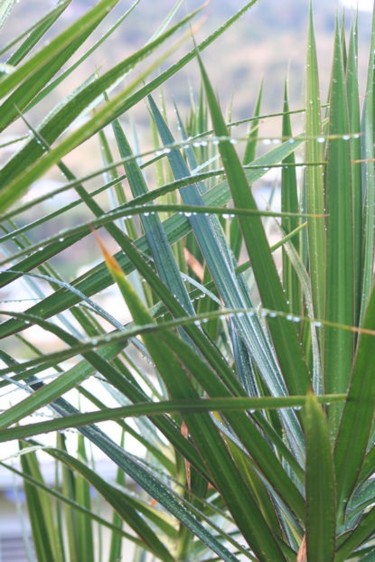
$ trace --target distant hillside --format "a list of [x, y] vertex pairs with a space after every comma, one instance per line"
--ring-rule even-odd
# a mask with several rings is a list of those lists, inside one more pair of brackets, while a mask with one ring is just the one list
[[[234, 114], [239, 117], [249, 115], [260, 84], [264, 79], [264, 111], [275, 111], [280, 110], [284, 80], [288, 75], [292, 103], [300, 104], [305, 68], [305, 58], [308, 0], [260, 0], [239, 22], [204, 53], [203, 57], [212, 80], [224, 103], [228, 103], [234, 95], [233, 108]], [[84, 70], [89, 74], [97, 67], [106, 67], [143, 44], [157, 28], [175, 4], [174, 0], [142, 0], [123, 26], [109, 42], [110, 53], [95, 54], [90, 64], [86, 63]], [[332, 34], [337, 5], [336, 0], [314, 0], [315, 24], [321, 69], [323, 97], [331, 64]], [[2, 42], [22, 31], [44, 11], [56, 3], [37, 0], [20, 0], [8, 27], [2, 30]], [[205, 36], [244, 4], [244, 0], [211, 0], [203, 10], [206, 20], [198, 33], [198, 39]], [[183, 103], [188, 101], [188, 81], [195, 83], [198, 79], [197, 65], [193, 64], [172, 83], [173, 96]], [[95, 0], [73, 0], [65, 15], [65, 19], [73, 19], [95, 4]], [[364, 43], [369, 33], [369, 23], [364, 15], [360, 20], [361, 38]], [[203, 4], [202, 0], [186, 0], [180, 10], [180, 14]], [[130, 0], [120, 1], [112, 17], [116, 17], [131, 5]]]
[[[234, 110], [241, 116], [248, 115], [250, 106], [254, 101], [260, 82], [264, 79], [265, 87], [264, 106], [267, 111], [280, 109], [284, 79], [289, 76], [291, 101], [299, 104], [303, 87], [303, 78], [305, 71], [305, 59], [308, 0], [259, 0], [234, 27], [221, 37], [216, 44], [204, 53], [204, 60], [214, 83], [223, 100], [229, 101], [234, 94]], [[174, 4], [173, 0], [143, 0], [129, 19], [129, 24], [124, 26], [119, 38], [126, 46], [131, 46], [132, 42], [139, 45], [154, 31]], [[331, 65], [332, 36], [335, 23], [335, 16], [339, 0], [314, 0], [313, 4], [323, 91], [324, 96]], [[199, 34], [202, 38], [245, 4], [244, 0], [211, 0], [203, 12], [207, 19]], [[180, 74], [179, 80], [172, 83], [175, 98], [186, 98], [187, 87]], [[364, 44], [369, 34], [369, 14], [360, 17], [360, 37]], [[203, 5], [203, 0], [184, 0], [188, 10]], [[87, 7], [87, 0], [76, 0], [75, 6]], [[186, 74], [191, 81], [196, 73], [190, 68]], [[119, 11], [124, 9], [124, 3], [120, 2]]]

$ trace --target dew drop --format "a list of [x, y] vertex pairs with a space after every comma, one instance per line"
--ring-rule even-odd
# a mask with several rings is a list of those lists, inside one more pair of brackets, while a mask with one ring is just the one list
[[288, 314], [286, 317], [288, 321], [289, 319], [291, 322], [298, 323], [301, 321], [300, 317], [296, 316], [292, 314]]
[[199, 319], [195, 320], [194, 321], [194, 325], [198, 327], [201, 325], [201, 320], [197, 320]]
[[346, 141], [350, 139], [350, 135], [346, 134], [342, 136], [342, 140], [345, 140]]
[[325, 142], [325, 138], [323, 137], [317, 137], [317, 139], [316, 139], [318, 143], [323, 143]]

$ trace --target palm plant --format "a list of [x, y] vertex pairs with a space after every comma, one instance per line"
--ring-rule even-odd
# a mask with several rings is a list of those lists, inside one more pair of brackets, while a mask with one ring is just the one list
[[[375, 369], [372, 354], [375, 325], [374, 264], [374, 85], [375, 19], [371, 41], [368, 80], [364, 102], [360, 104], [357, 65], [357, 21], [346, 34], [344, 22], [337, 20], [329, 96], [326, 105], [321, 104], [312, 9], [309, 15], [305, 104], [302, 112], [290, 110], [286, 87], [279, 137], [261, 139], [261, 94], [245, 136], [236, 135], [238, 123], [225, 121], [200, 54], [254, 4], [252, 0], [201, 43], [155, 74], [170, 53], [187, 41], [196, 11], [173, 23], [180, 1], [146, 45], [102, 74], [89, 77], [34, 128], [31, 118], [74, 72], [137, 7], [137, 1], [73, 63], [80, 48], [116, 6], [119, 0], [101, 0], [34, 53], [36, 46], [71, 2], [66, 0], [8, 47], [17, 48], [1, 69], [3, 147], [12, 151], [1, 170], [2, 290], [25, 291], [35, 304], [15, 306], [2, 302], [2, 393], [18, 395], [0, 414], [0, 442], [18, 441], [19, 467], [4, 461], [2, 466], [23, 478], [36, 556], [39, 561], [150, 560], [239, 560], [320, 562], [374, 559], [374, 450]], [[178, 108], [173, 115], [156, 101], [155, 91], [194, 58], [201, 71], [202, 90], [185, 120]], [[254, 195], [257, 183], [270, 168], [281, 169], [281, 209], [259, 210]], [[87, 155], [89, 139], [97, 139], [103, 163], [84, 175], [75, 173], [74, 154]], [[129, 125], [128, 113], [142, 100], [147, 111], [153, 139], [146, 139]], [[82, 273], [66, 269], [63, 252], [73, 261], [80, 251], [97, 253], [98, 261]], [[33, 183], [57, 170], [63, 177], [57, 188], [22, 199]], [[45, 479], [40, 451], [56, 462], [56, 484], [51, 487]], [[98, 472], [94, 447], [117, 471], [112, 482]], [[35, 327], [52, 340], [48, 350], [32, 341]], [[293, 135], [292, 116], [304, 114], [303, 134]], [[24, 123], [27, 132], [10, 141], [8, 134], [16, 123]], [[117, 291], [114, 313], [103, 303], [108, 290]], [[3, 25], [15, 2], [8, 0], [1, 5], [0, 20]], [[99, 496], [107, 505], [105, 515], [97, 506]]]

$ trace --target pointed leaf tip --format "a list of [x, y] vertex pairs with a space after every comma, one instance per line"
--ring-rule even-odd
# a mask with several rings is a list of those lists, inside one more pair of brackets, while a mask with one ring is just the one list
[[97, 232], [93, 227], [92, 232], [97, 242], [106, 264], [108, 268], [111, 272], [123, 275], [123, 271], [117, 261], [109, 252], [107, 248]]

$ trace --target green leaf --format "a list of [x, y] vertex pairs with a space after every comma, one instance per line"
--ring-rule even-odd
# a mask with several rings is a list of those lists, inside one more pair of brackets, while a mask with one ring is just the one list
[[358, 22], [356, 18], [351, 27], [349, 48], [346, 75], [346, 80], [349, 118], [351, 160], [353, 164], [351, 168], [353, 211], [353, 244], [354, 248], [353, 253], [354, 258], [353, 271], [354, 318], [354, 324], [358, 326], [359, 322], [361, 299], [362, 257], [362, 234], [363, 224], [362, 207], [363, 203], [362, 196], [362, 186], [361, 167], [358, 162], [361, 158], [361, 139], [359, 133], [361, 129], [360, 116], [360, 105], [358, 75]]
[[[261, 559], [265, 561], [273, 557], [278, 557], [283, 560], [282, 551], [248, 489], [239, 483], [242, 479], [240, 473], [228, 453], [220, 435], [210, 417], [200, 413], [200, 415], [185, 418], [196, 447], [202, 455], [211, 459], [208, 469], [218, 490], [222, 493], [225, 502], [250, 545]], [[189, 347], [189, 356], [182, 357], [180, 341], [180, 353], [176, 354], [178, 339], [169, 334], [166, 341], [151, 332], [143, 335], [146, 346], [170, 394], [175, 398], [193, 399], [199, 397], [186, 374], [186, 368], [190, 370], [198, 359]], [[118, 265], [101, 243], [101, 248], [108, 268], [119, 287], [127, 305], [135, 321], [140, 324], [152, 324], [152, 319]]]
[[[68, 151], [105, 125], [132, 107], [179, 70], [195, 57], [195, 48], [179, 61], [134, 94], [127, 97], [124, 92], [118, 95], [107, 107], [102, 109], [103, 122], [101, 123], [97, 112], [92, 121], [93, 127], [91, 132], [87, 123], [49, 154], [47, 158], [38, 161], [32, 166], [34, 159], [41, 156], [43, 152], [41, 147], [35, 142], [32, 147], [28, 146], [15, 157], [3, 171], [7, 170], [7, 181], [14, 183], [13, 187], [7, 186], [7, 201], [3, 196], [2, 201], [3, 209], [9, 206], [28, 186], [33, 181], [57, 161]], [[63, 114], [58, 113], [53, 120], [40, 130], [43, 139], [50, 143], [59, 135], [90, 102], [95, 99], [139, 60], [152, 51], [168, 36], [181, 26], [180, 22], [163, 35], [118, 65], [98, 80], [100, 86], [89, 93], [85, 90], [73, 100], [63, 106]], [[199, 49], [204, 50], [218, 37], [241, 17], [258, 0], [252, 0], [225, 22], [220, 28], [216, 30], [199, 45]], [[13, 174], [19, 174], [20, 169], [24, 170], [25, 162], [30, 164], [26, 174], [22, 174], [18, 181]], [[142, 82], [146, 75], [146, 70], [139, 78], [138, 83]], [[55, 134], [51, 140], [48, 132], [51, 128]], [[1, 185], [5, 182], [4, 176], [0, 173]], [[128, 95], [134, 89], [135, 83], [128, 90]], [[184, 23], [193, 16], [188, 16], [182, 22]], [[80, 29], [78, 21], [76, 29]], [[148, 70], [151, 71], [155, 64]], [[70, 28], [67, 33], [68, 39]], [[61, 46], [58, 41], [57, 46]]]
[[307, 397], [304, 412], [304, 423], [306, 442], [306, 528], [307, 562], [324, 561], [329, 562], [334, 560], [335, 544], [335, 495], [334, 468], [329, 433], [328, 423], [320, 405], [314, 395], [310, 393]]
[[136, 539], [124, 531], [119, 527], [113, 525], [104, 519], [98, 516], [95, 512], [86, 510], [85, 508], [61, 493], [57, 491], [50, 486], [24, 472], [18, 470], [11, 466], [1, 462], [1, 466], [5, 469], [22, 478], [27, 482], [31, 483], [36, 488], [42, 490], [51, 498], [58, 500], [61, 504], [66, 504], [72, 507], [76, 510], [90, 516], [91, 520], [97, 522], [98, 524], [107, 528], [122, 538], [133, 540], [137, 543], [137, 539]]
[[[248, 254], [251, 260], [255, 277], [264, 307], [274, 310], [284, 312], [288, 310], [285, 297], [260, 218], [255, 216], [249, 220], [239, 219]], [[281, 318], [269, 320], [269, 327], [277, 355], [288, 387], [291, 393], [302, 394], [306, 391], [308, 383], [308, 372], [298, 340], [295, 325]], [[256, 203], [249, 189], [248, 182], [235, 149], [229, 140], [223, 140], [218, 144], [235, 207], [251, 209], [256, 209]], [[199, 62], [215, 132], [218, 137], [228, 137], [228, 132], [222, 115], [207, 75], [201, 62]]]
[[[286, 504], [290, 505], [290, 509], [302, 517], [303, 511], [303, 504], [302, 497], [293, 482], [291, 482], [284, 468], [275, 455], [273, 450], [265, 440], [262, 432], [258, 429], [257, 424], [264, 429], [261, 422], [262, 418], [254, 416], [256, 423], [244, 413], [232, 413], [228, 409], [224, 415], [230, 426], [253, 460], [254, 464], [280, 496]], [[159, 334], [173, 352], [177, 354], [189, 369], [192, 376], [210, 397], [221, 396], [228, 394], [222, 384], [215, 379], [207, 366], [187, 348], [185, 343], [169, 334]]]
[[31, 50], [40, 40], [57, 20], [70, 4], [72, 0], [61, 0], [54, 9], [36, 24], [28, 35], [26, 39], [9, 58], [7, 62], [12, 65], [17, 65], [28, 55]]
[[[298, 213], [299, 209], [297, 186], [297, 182], [294, 152], [283, 160], [282, 174], [281, 179], [281, 206], [282, 212], [291, 212]], [[286, 250], [283, 248], [283, 283], [286, 293], [290, 311], [296, 315], [300, 315], [302, 306], [300, 285], [297, 274], [294, 269], [288, 257]], [[283, 112], [282, 135], [285, 140], [293, 139], [291, 124], [287, 85], [285, 83]], [[288, 234], [299, 227], [299, 220], [297, 216], [295, 217], [283, 217], [281, 224], [284, 232]], [[293, 236], [292, 241], [297, 253], [299, 251], [299, 236]]]
[[[306, 197], [307, 212], [316, 215], [325, 213], [324, 192], [324, 174], [322, 146], [322, 141], [321, 112], [319, 88], [319, 80], [313, 19], [312, 5], [310, 4], [308, 35], [307, 59], [306, 94]], [[313, 300], [316, 318], [323, 318], [325, 303], [325, 271], [326, 257], [325, 220], [312, 218], [308, 222], [308, 244]]]
[[[0, 85], [0, 94], [3, 98], [9, 90], [8, 82], [17, 87], [1, 105], [1, 112], [0, 129], [4, 129], [22, 113], [33, 98], [52, 77], [73, 55], [81, 46], [84, 41], [89, 37], [101, 21], [119, 0], [103, 1], [81, 18], [80, 22], [72, 25], [70, 35], [65, 31], [37, 54], [15, 70], [8, 79], [4, 79]], [[22, 81], [17, 85], [16, 79], [20, 73]], [[35, 66], [29, 66], [33, 60]]]
[[[167, 549], [161, 542], [156, 534], [137, 512], [128, 500], [126, 495], [122, 493], [119, 489], [109, 484], [93, 470], [84, 463], [60, 449], [47, 448], [46, 451], [52, 456], [60, 461], [83, 477], [85, 481], [90, 482], [91, 484], [121, 516], [124, 521], [142, 538], [144, 543], [148, 550], [161, 559], [172, 562], [173, 558]], [[79, 540], [84, 540], [82, 553], [85, 553], [85, 546], [88, 535], [82, 528], [79, 534]], [[86, 557], [86, 553], [82, 555]]]
[[[83, 62], [89, 58], [91, 54], [101, 46], [107, 40], [132, 12], [136, 8], [140, 1], [141, 0], [134, 0], [127, 10], [121, 16], [117, 18], [113, 25], [88, 49], [72, 64], [65, 70], [59, 73], [57, 77], [52, 81], [49, 82], [33, 99], [31, 103], [28, 107], [30, 108], [37, 104], [59, 85], [69, 76], [73, 73], [74, 70], [80, 66]], [[86, 84], [94, 79], [94, 76], [92, 76], [80, 86], [78, 88], [77, 92], [83, 88]], [[63, 101], [62, 105], [64, 105]]]
[[[157, 270], [161, 279], [173, 295], [175, 295], [186, 311], [190, 314], [194, 314], [194, 309], [191, 302], [177, 266], [164, 229], [159, 216], [154, 214], [153, 209], [140, 215], [149, 248]], [[116, 120], [113, 125], [115, 136], [121, 157], [124, 158], [124, 165], [129, 184], [134, 197], [140, 196], [148, 192], [147, 184], [143, 176], [142, 172], [135, 159], [127, 159], [132, 156], [130, 145], [118, 120]]]
[[[236, 558], [222, 545], [221, 541], [217, 540], [214, 535], [201, 524], [195, 516], [182, 505], [180, 499], [173, 494], [169, 487], [156, 477], [154, 472], [145, 468], [128, 453], [114, 442], [96, 426], [92, 426], [81, 429], [81, 432], [131, 477], [148, 493], [154, 498], [174, 516], [190, 529], [193, 533], [226, 562], [236, 562]], [[78, 412], [68, 403], [64, 399], [60, 399], [53, 404], [53, 408], [61, 415], [74, 414]]]
[[348, 501], [354, 489], [364, 461], [368, 444], [374, 421], [375, 413], [375, 367], [374, 362], [370, 360], [374, 344], [375, 318], [375, 290], [374, 288], [369, 302], [358, 344], [347, 400], [345, 404], [337, 437], [334, 456], [337, 486], [337, 499], [342, 517]]
[[[190, 219], [193, 232], [213, 280], [224, 304], [230, 308], [250, 308], [252, 304], [247, 290], [241, 280], [237, 278], [233, 257], [227, 245], [223, 231], [219, 222], [215, 216], [208, 216], [202, 215], [192, 215]], [[286, 395], [285, 385], [275, 360], [274, 354], [260, 324], [259, 317], [246, 314], [240, 317], [234, 316], [232, 324], [234, 328], [231, 338], [237, 338], [235, 349], [246, 345], [246, 353], [250, 354], [258, 368], [264, 382], [274, 395]], [[152, 111], [157, 124], [158, 130], [164, 145], [169, 146], [174, 144], [173, 137], [159, 110], [153, 100], [149, 98]], [[179, 150], [174, 148], [167, 154], [174, 176], [178, 179], [189, 174], [189, 170]], [[181, 189], [181, 197], [185, 203], [191, 203], [204, 208], [204, 201], [201, 195], [205, 188], [195, 183], [188, 188]], [[243, 381], [243, 386], [256, 394], [256, 382], [253, 378]], [[286, 424], [299, 428], [293, 414], [286, 413], [283, 418]], [[297, 449], [301, 447], [301, 439], [298, 430], [289, 432]], [[253, 376], [253, 372], [248, 369], [245, 374]], [[222, 135], [227, 136], [226, 130]], [[257, 211], [256, 207], [250, 210]]]
[[[338, 562], [345, 562], [354, 553], [356, 549], [370, 539], [374, 538], [375, 514], [375, 509], [373, 506], [369, 511], [364, 514], [354, 529], [338, 548], [335, 560]], [[370, 541], [370, 552], [373, 552], [373, 546]], [[371, 562], [371, 559], [365, 558], [361, 558], [361, 561], [366, 559], [369, 562]]]
[[[23, 272], [27, 272], [71, 245], [82, 238], [83, 234], [89, 232], [88, 225], [83, 230], [79, 227], [73, 231], [69, 229], [50, 239], [53, 244], [42, 241], [46, 246], [42, 251], [38, 243], [37, 252], [17, 265], [17, 270], [3, 273], [0, 279], [0, 286], [4, 286], [19, 277]], [[264, 168], [276, 164], [301, 145], [302, 140], [298, 140], [292, 145], [287, 142], [271, 151], [267, 154], [260, 157], [254, 162], [254, 168], [246, 171], [249, 182], [255, 181], [264, 175]], [[101, 265], [94, 268], [73, 284], [80, 286], [81, 281], [84, 287], [83, 294], [91, 295], [100, 288], [107, 288], [111, 278], [105, 266]], [[169, 242], [174, 243], [189, 232], [190, 228], [188, 220], [184, 217], [175, 215], [165, 221], [164, 226]], [[220, 182], [203, 196], [205, 206], [216, 206], [226, 204], [229, 199], [229, 194], [227, 182]], [[142, 204], [148, 202], [158, 195], [174, 190], [182, 186], [189, 185], [194, 178], [188, 177], [183, 180], [172, 183], [158, 190], [154, 190], [146, 196], [138, 197], [134, 202], [130, 202], [129, 206], [137, 203]], [[57, 307], [73, 306], [72, 295], [67, 293], [56, 296], [52, 295], [49, 300], [55, 301], [54, 306], [57, 313]], [[135, 268], [127, 257], [120, 254], [116, 256], [121, 266], [127, 274]], [[143, 252], [147, 252], [147, 243], [145, 237], [140, 237], [136, 242], [137, 247]], [[73, 186], [79, 186], [81, 182], [77, 179], [71, 182]], [[32, 308], [30, 312], [38, 311], [40, 307], [36, 306]], [[51, 311], [51, 303], [47, 299], [48, 307]], [[90, 197], [86, 197], [85, 202], [89, 201]], [[68, 296], [69, 303], [65, 300]], [[98, 212], [100, 208], [97, 204]], [[6, 259], [3, 263], [8, 263]]]
[[[220, 411], [227, 415], [231, 412], [250, 410], [261, 410], [287, 408], [300, 408], [305, 402], [305, 397], [298, 396], [278, 398], [269, 397], [257, 398], [235, 397], [189, 400], [168, 400], [157, 402], [141, 402], [137, 404], [115, 408], [102, 407], [99, 411], [87, 412], [71, 416], [66, 416], [62, 419], [56, 419], [42, 422], [30, 423], [19, 426], [0, 430], [0, 442], [5, 442], [15, 439], [25, 439], [39, 434], [57, 431], [87, 425], [104, 421], [123, 419], [128, 417], [149, 416], [158, 416], [168, 413], [198, 413], [210, 411]], [[318, 398], [321, 404], [345, 400], [345, 395], [326, 395]]]
[[[142, 60], [193, 17], [195, 11], [176, 24], [162, 36], [127, 58], [93, 83], [89, 83], [85, 88], [79, 90], [73, 98], [64, 103], [40, 129], [39, 134], [42, 140], [34, 139], [12, 158], [0, 172], [3, 192], [0, 208], [5, 209], [21, 195], [28, 187], [34, 181], [65, 155], [94, 134], [117, 116], [116, 110], [123, 105], [123, 101], [166, 56], [166, 53], [158, 61], [153, 63], [121, 93], [116, 95], [113, 100], [96, 111], [95, 115], [68, 136], [41, 158], [46, 149], [74, 120], [93, 100], [98, 100], [107, 88], [113, 84], [138, 62]], [[22, 168], [18, 165], [22, 161]]]
[[363, 183], [362, 187], [363, 193], [363, 255], [361, 305], [361, 319], [363, 320], [373, 287], [374, 257], [374, 244], [375, 216], [373, 211], [375, 206], [375, 193], [373, 187], [375, 183], [375, 168], [374, 166], [375, 154], [374, 146], [375, 142], [375, 133], [374, 129], [375, 119], [374, 99], [375, 95], [375, 9], [372, 16], [372, 23], [371, 42], [369, 51], [368, 74], [362, 117], [361, 130], [363, 136], [361, 144], [361, 159], [363, 159]]
[[[79, 557], [82, 562], [91, 562], [94, 558], [94, 553], [95, 549], [94, 544], [94, 531], [92, 519], [82, 513], [77, 513], [75, 521], [79, 547], [78, 548]], [[93, 508], [90, 493], [90, 486], [88, 481], [80, 474], [78, 474], [75, 479], [75, 492], [78, 503], [84, 506], [90, 512]], [[88, 461], [86, 451], [85, 442], [81, 434], [78, 439], [78, 448], [77, 452], [80, 459], [87, 464]]]
[[[56, 541], [56, 531], [52, 514], [53, 512], [51, 503], [47, 493], [39, 489], [32, 484], [26, 481], [24, 485], [33, 537], [33, 541], [38, 557], [41, 562], [47, 562], [51, 560], [62, 561], [62, 553], [60, 549], [59, 541]], [[31, 450], [27, 452], [27, 447], [22, 447], [23, 453], [20, 458], [21, 460], [21, 466], [24, 473], [33, 477], [42, 482], [43, 479], [35, 452]]]
[[[351, 174], [350, 145], [347, 139], [349, 128], [346, 89], [340, 28], [336, 25], [333, 67], [330, 92], [330, 107], [328, 133], [330, 137], [327, 144], [326, 190], [327, 212], [327, 262], [326, 303], [325, 320], [353, 326], [354, 294], [354, 272], [353, 251], [354, 247], [353, 216], [353, 200]], [[353, 360], [353, 334], [349, 331], [327, 328], [324, 332], [325, 389], [330, 393], [343, 392], [347, 389]], [[334, 405], [329, 412], [329, 418], [332, 434], [336, 433], [342, 408]]]
[[258, 140], [259, 134], [259, 127], [261, 122], [260, 117], [260, 113], [263, 91], [263, 82], [259, 89], [258, 96], [256, 101], [254, 110], [254, 114], [251, 121], [251, 128], [249, 131], [244, 153], [243, 162], [244, 165], [249, 164], [255, 160], [256, 152], [256, 148]]

